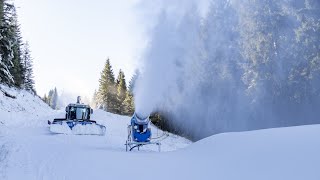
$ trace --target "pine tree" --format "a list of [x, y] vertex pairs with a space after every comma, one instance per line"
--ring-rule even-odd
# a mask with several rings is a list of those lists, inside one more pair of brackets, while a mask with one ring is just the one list
[[44, 100], [45, 98], [46, 97], [46, 101], [45, 102], [53, 109], [58, 109], [58, 94], [56, 86], [54, 89], [50, 90], [47, 97], [46, 96], [46, 95], [45, 94]]
[[137, 69], [129, 82], [129, 84], [128, 88], [129, 92], [133, 94], [134, 89], [136, 82], [140, 75], [140, 71], [138, 70]]
[[123, 109], [122, 113], [126, 115], [132, 115], [134, 112], [134, 99], [132, 94], [128, 91], [126, 92], [126, 96], [124, 100], [122, 105]]
[[13, 66], [10, 70], [10, 71], [13, 76], [14, 81], [14, 85], [19, 88], [23, 88], [24, 87], [25, 77], [25, 72], [24, 67], [22, 61], [22, 55], [21, 48], [23, 44], [21, 39], [22, 39], [19, 25], [18, 23], [16, 11], [14, 7], [13, 8], [12, 12], [13, 11], [11, 19], [12, 26], [12, 30], [14, 34], [14, 42], [15, 42], [12, 49], [13, 51], [13, 58], [12, 63], [13, 61]]
[[[304, 0], [304, 7], [300, 9], [296, 15], [299, 25], [295, 30], [295, 38], [296, 42], [292, 44], [291, 53], [295, 51], [295, 63], [293, 68], [290, 73], [290, 78], [292, 81], [290, 88], [296, 90], [291, 94], [295, 95], [295, 99], [297, 102], [308, 101], [317, 101], [318, 93], [320, 89], [318, 85], [320, 80], [319, 76], [320, 62], [320, 38], [319, 34], [320, 28], [320, 5], [319, 1], [311, 0]], [[311, 87], [315, 85], [319, 89], [317, 90]]]
[[48, 104], [48, 98], [46, 94], [44, 94], [44, 97], [42, 99], [44, 102]]
[[116, 110], [116, 99], [117, 101], [116, 95], [117, 95], [115, 83], [115, 78], [114, 76], [112, 67], [110, 63], [110, 60], [109, 57], [106, 61], [103, 71], [101, 73], [101, 77], [99, 81], [100, 82], [99, 87], [97, 98], [98, 105], [100, 106], [105, 110], [109, 112], [115, 112]]
[[2, 24], [3, 16], [4, 10], [3, 12], [4, 8], [4, 0], [0, 0], [0, 26]]
[[28, 42], [26, 42], [24, 46], [24, 48], [22, 60], [24, 67], [25, 72], [25, 76], [24, 80], [25, 80], [24, 84], [24, 88], [29, 91], [34, 93], [35, 94], [36, 94], [35, 87], [34, 89], [33, 70], [33, 61], [30, 53], [29, 46]]
[[24, 88], [36, 94], [34, 86], [32, 71], [32, 60], [30, 54], [29, 47], [23, 47], [26, 48], [22, 50], [22, 39], [19, 24], [17, 18], [16, 8], [11, 4], [3, 0], [0, 0], [0, 7], [1, 8], [0, 15], [0, 82], [6, 84], [10, 86], [15, 86], [19, 88]]
[[14, 79], [10, 71], [10, 70], [14, 65], [12, 61], [14, 57], [13, 48], [15, 41], [14, 34], [11, 21], [12, 19], [14, 6], [10, 4], [3, 1], [1, 1], [2, 10], [3, 10], [1, 19], [0, 30], [0, 82], [6, 84], [10, 86], [14, 84]]
[[54, 109], [57, 109], [59, 107], [57, 106], [58, 100], [58, 94], [56, 86], [53, 91], [52, 98], [52, 106], [50, 106]]
[[97, 101], [98, 103], [98, 94], [96, 90], [95, 90], [93, 95], [92, 100], [91, 106], [94, 108], [97, 108], [98, 106]]
[[123, 101], [122, 106], [122, 114], [128, 115], [132, 115], [133, 114], [135, 110], [134, 105], [134, 98], [133, 94], [134, 88], [136, 84], [137, 79], [139, 78], [140, 74], [139, 70], [136, 70], [134, 74], [129, 82], [128, 92], [127, 90], [125, 98]]
[[47, 104], [51, 107], [52, 107], [52, 99], [54, 91], [52, 90], [50, 90], [48, 94], [47, 100]]
[[121, 114], [122, 114], [124, 109], [123, 102], [126, 97], [126, 93], [127, 89], [125, 78], [124, 72], [120, 69], [117, 79], [117, 103], [116, 101], [117, 105], [117, 112]]

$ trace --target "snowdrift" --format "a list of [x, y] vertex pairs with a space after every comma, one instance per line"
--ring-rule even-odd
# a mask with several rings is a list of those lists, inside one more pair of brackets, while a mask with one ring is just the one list
[[[247, 132], [229, 133], [221, 134], [209, 137], [193, 144], [187, 148], [179, 152], [175, 152], [173, 156], [179, 157], [182, 165], [181, 170], [185, 169], [187, 173], [183, 173], [184, 178], [189, 179], [189, 176], [198, 175], [198, 179], [206, 179], [233, 180], [237, 179], [254, 180], [282, 180], [286, 179], [291, 180], [301, 180], [305, 179], [312, 180], [320, 180], [320, 173], [318, 169], [320, 166], [320, 157], [319, 153], [320, 147], [320, 125], [309, 125], [302, 126], [261, 130]], [[193, 173], [189, 173], [192, 169]]]

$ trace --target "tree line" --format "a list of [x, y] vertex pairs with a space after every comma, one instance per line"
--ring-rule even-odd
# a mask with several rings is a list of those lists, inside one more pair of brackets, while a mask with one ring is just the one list
[[129, 83], [128, 88], [126, 81], [124, 72], [120, 68], [117, 78], [115, 77], [111, 63], [109, 57], [105, 63], [104, 67], [101, 73], [101, 76], [99, 82], [99, 86], [98, 91], [94, 92], [93, 101], [95, 107], [102, 109], [109, 112], [124, 115], [129, 115], [133, 114], [134, 110], [134, 102], [133, 91], [134, 83], [137, 78], [139, 74], [137, 70], [135, 74], [134, 74]]
[[30, 48], [28, 42], [23, 42], [20, 29], [20, 26], [18, 22], [16, 9], [14, 5], [8, 1], [4, 0], [0, 0], [0, 83], [5, 84], [11, 87], [15, 87], [20, 89], [24, 89], [36, 94], [34, 85], [33, 68], [33, 60], [31, 56]]
[[[130, 80], [128, 86], [127, 85], [125, 76], [124, 72], [120, 69], [117, 78], [115, 77], [111, 63], [109, 57], [106, 61], [102, 71], [101, 76], [99, 80], [99, 86], [98, 91], [94, 92], [91, 104], [93, 108], [97, 108], [102, 109], [108, 112], [123, 115], [132, 115], [134, 111], [134, 103], [133, 90], [135, 82], [139, 75], [139, 71], [136, 71], [132, 78]], [[49, 93], [44, 95], [41, 99], [46, 103], [53, 109], [59, 109], [59, 97], [58, 92], [56, 87], [47, 92]]]
[[50, 90], [48, 94], [49, 95], [45, 94], [44, 95], [42, 98], [42, 100], [46, 103], [53, 109], [57, 109], [59, 108], [58, 105], [58, 98], [59, 98], [57, 89], [55, 86], [55, 88]]

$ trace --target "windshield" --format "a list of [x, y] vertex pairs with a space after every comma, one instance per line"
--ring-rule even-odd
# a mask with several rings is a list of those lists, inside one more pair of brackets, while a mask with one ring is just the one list
[[90, 112], [88, 108], [75, 107], [71, 107], [70, 110], [70, 119], [79, 119], [88, 120], [89, 118], [89, 116]]

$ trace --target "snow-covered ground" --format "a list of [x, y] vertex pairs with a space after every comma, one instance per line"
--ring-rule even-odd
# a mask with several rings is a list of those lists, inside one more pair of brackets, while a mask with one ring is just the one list
[[[264, 130], [238, 133], [229, 133], [212, 136], [192, 144], [187, 139], [172, 135], [162, 141], [162, 152], [157, 152], [157, 147], [152, 145], [144, 147], [139, 151], [126, 152], [124, 144], [127, 136], [127, 125], [131, 118], [112, 114], [99, 110], [95, 111], [92, 118], [107, 127], [106, 136], [73, 135], [51, 134], [48, 129], [47, 120], [64, 116], [63, 112], [53, 111], [40, 100], [24, 91], [11, 91], [16, 95], [17, 99], [9, 99], [0, 93], [0, 146], [0, 179], [54, 180], [104, 179], [160, 179], [180, 179], [257, 180], [283, 179], [298, 180], [320, 180], [320, 174], [320, 125], [305, 126]], [[153, 136], [161, 136], [163, 132], [152, 127]], [[21, 110], [14, 110], [17, 106]]]
[[[28, 92], [24, 90], [18, 90], [14, 88], [10, 88], [6, 86], [0, 85], [0, 124], [4, 124], [9, 127], [12, 127], [16, 126], [21, 127], [32, 126], [30, 127], [39, 126], [44, 126], [47, 122], [43, 120], [48, 118], [57, 112], [54, 111], [38, 97], [33, 95]], [[3, 91], [10, 95], [15, 97], [15, 99], [4, 95]], [[0, 130], [0, 135], [4, 132]]]

